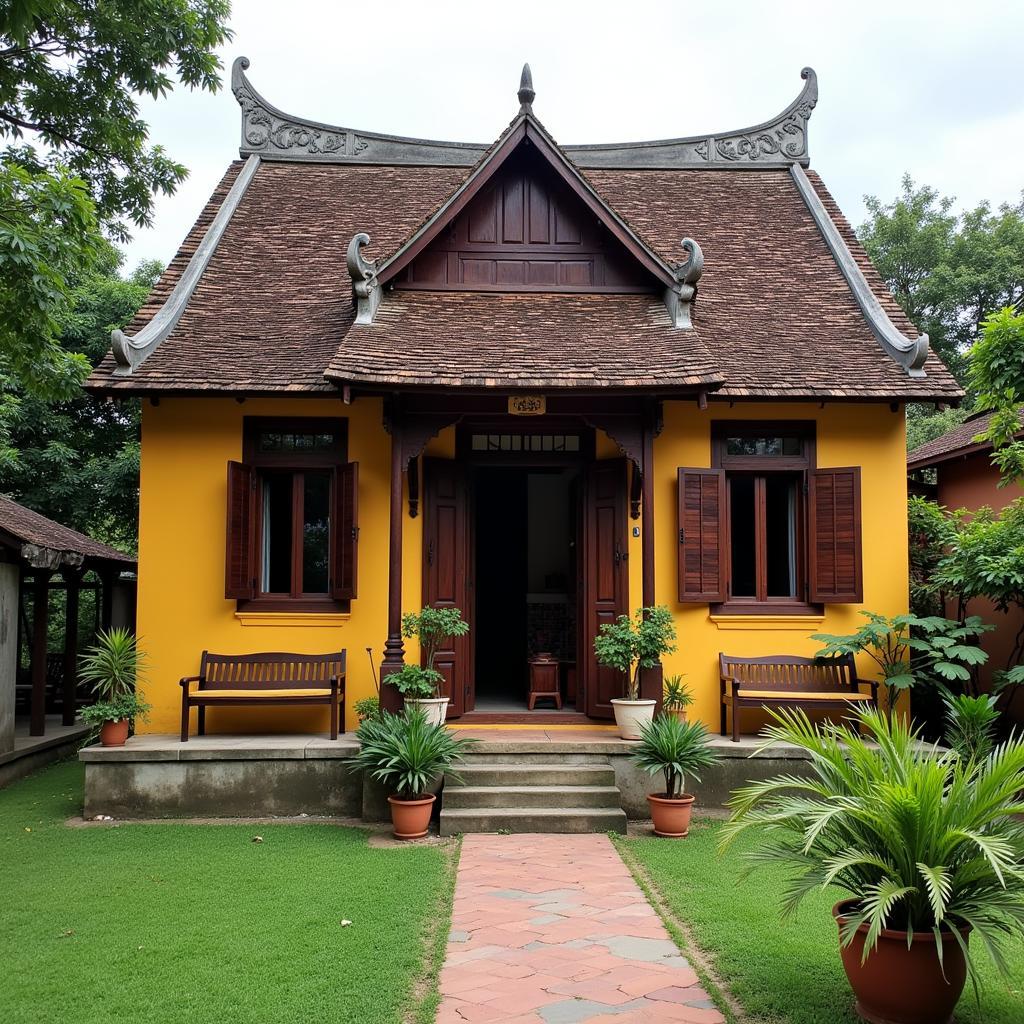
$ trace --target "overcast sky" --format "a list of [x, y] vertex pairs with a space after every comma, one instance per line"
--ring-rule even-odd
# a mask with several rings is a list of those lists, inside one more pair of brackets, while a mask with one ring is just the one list
[[618, 0], [548, 0], [544, 3], [437, 0], [234, 0], [233, 41], [223, 50], [224, 88], [215, 95], [178, 90], [167, 99], [142, 104], [154, 140], [192, 170], [174, 197], [159, 199], [154, 227], [138, 231], [127, 250], [129, 268], [142, 258], [169, 260], [238, 148], [240, 113], [229, 86], [230, 62], [241, 53], [250, 58], [249, 79], [270, 102], [288, 113], [356, 129], [489, 144], [514, 116], [521, 64], [530, 61], [537, 97], [533, 109], [560, 143], [623, 141], [688, 135], [747, 127], [777, 114], [799, 93], [804, 64], [818, 71], [820, 95], [809, 129], [811, 160], [852, 222], [861, 223], [864, 194], [894, 197], [904, 171], [966, 205], [1019, 201], [1024, 182], [1024, 79], [1022, 75], [1023, 0], [804, 2]]

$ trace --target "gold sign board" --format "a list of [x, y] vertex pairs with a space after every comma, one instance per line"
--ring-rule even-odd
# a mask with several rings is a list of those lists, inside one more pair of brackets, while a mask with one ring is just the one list
[[546, 398], [542, 395], [521, 395], [508, 397], [508, 411], [510, 415], [529, 416], [545, 415], [546, 411]]

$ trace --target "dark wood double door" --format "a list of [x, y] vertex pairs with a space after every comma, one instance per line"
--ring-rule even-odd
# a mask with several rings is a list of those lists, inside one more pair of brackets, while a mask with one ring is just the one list
[[[593, 653], [593, 640], [601, 625], [628, 611], [628, 467], [625, 459], [593, 460], [584, 467], [580, 492], [576, 591], [578, 710], [596, 718], [612, 718], [611, 699], [621, 694], [622, 675], [598, 665]], [[436, 653], [435, 666], [444, 676], [450, 717], [460, 716], [475, 707], [474, 666], [480, 653], [485, 664], [490, 653], [475, 651], [476, 573], [472, 480], [467, 463], [456, 459], [424, 458], [423, 603], [436, 607], [458, 607], [470, 624], [470, 633]], [[504, 651], [495, 649], [492, 658], [501, 660]], [[524, 710], [526, 680], [523, 684]]]

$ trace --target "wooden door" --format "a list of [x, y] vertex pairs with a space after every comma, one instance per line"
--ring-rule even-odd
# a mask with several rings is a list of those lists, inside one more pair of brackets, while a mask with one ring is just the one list
[[448, 717], [459, 716], [472, 706], [471, 684], [472, 674], [472, 609], [470, 575], [471, 564], [466, 475], [463, 466], [452, 460], [437, 458], [424, 458], [424, 525], [423, 558], [424, 604], [438, 608], [457, 607], [471, 627], [469, 635], [454, 640], [435, 654], [435, 667], [445, 677], [444, 694], [450, 697]]
[[595, 461], [587, 472], [583, 512], [581, 631], [580, 664], [586, 714], [600, 718], [613, 718], [611, 699], [623, 695], [624, 678], [620, 672], [598, 665], [593, 651], [593, 641], [602, 624], [611, 622], [619, 615], [628, 613], [627, 463], [625, 459]]

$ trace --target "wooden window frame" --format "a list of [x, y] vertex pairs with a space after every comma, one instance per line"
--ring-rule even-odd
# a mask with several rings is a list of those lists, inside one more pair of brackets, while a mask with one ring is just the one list
[[[810, 474], [816, 469], [816, 425], [814, 421], [740, 421], [725, 420], [712, 422], [712, 468], [723, 470], [725, 477], [725, 515], [724, 552], [726, 601], [711, 606], [712, 614], [821, 615], [824, 606], [808, 601], [810, 589], [808, 546], [808, 482]], [[796, 598], [767, 596], [767, 587], [765, 479], [775, 474], [798, 478], [798, 501], [796, 513]], [[755, 574], [757, 597], [734, 597], [732, 593], [732, 480], [741, 475], [755, 478]], [[803, 451], [800, 456], [753, 456], [728, 454], [727, 437], [751, 437], [796, 435], [801, 439]]]
[[[350, 601], [333, 598], [329, 593], [305, 593], [296, 590], [296, 581], [301, 580], [303, 568], [302, 524], [304, 515], [304, 473], [309, 470], [330, 472], [329, 508], [333, 517], [336, 504], [334, 470], [347, 461], [348, 421], [343, 417], [245, 417], [243, 423], [243, 459], [253, 469], [255, 490], [252, 516], [254, 569], [257, 582], [254, 597], [238, 601], [238, 611], [278, 611], [334, 613], [350, 611]], [[263, 498], [263, 481], [266, 471], [292, 473], [292, 545], [290, 573], [292, 588], [289, 594], [262, 592]], [[264, 452], [259, 450], [259, 435], [268, 431], [291, 433], [334, 433], [335, 442], [332, 448], [299, 452], [291, 451]], [[333, 568], [334, 554], [333, 545], [328, 555], [329, 563]]]

